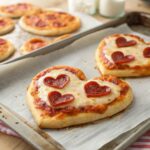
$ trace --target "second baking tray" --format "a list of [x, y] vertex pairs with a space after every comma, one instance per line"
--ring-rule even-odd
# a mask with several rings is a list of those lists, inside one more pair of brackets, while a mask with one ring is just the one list
[[[4, 64], [19, 60], [28, 57], [32, 57], [37, 55], [41, 55], [42, 54], [47, 53], [60, 48], [60, 47], [64, 47], [69, 42], [64, 40], [62, 44], [60, 41], [60, 43], [56, 45], [54, 44], [51, 49], [50, 46], [51, 44], [42, 48], [35, 50], [30, 53], [25, 55], [21, 54], [20, 49], [21, 46], [28, 40], [32, 38], [42, 38], [50, 41], [58, 37], [62, 37], [60, 36], [54, 36], [56, 37], [48, 36], [41, 36], [34, 34], [28, 33], [30, 32], [25, 31], [20, 27], [19, 23], [19, 19], [15, 19], [17, 20], [14, 20], [15, 23], [15, 27], [13, 31], [6, 34], [2, 36], [1, 37], [6, 39], [10, 41], [11, 41], [14, 46], [16, 50], [14, 54], [10, 57], [4, 61], [0, 62], [0, 64]], [[95, 19], [90, 16], [87, 15], [82, 13], [76, 12], [75, 12], [71, 15], [78, 16], [80, 19], [81, 17], [81, 25], [80, 29], [75, 32], [70, 33], [69, 36], [71, 37], [75, 35], [77, 35], [86, 31], [99, 25], [100, 25], [100, 22], [99, 22]], [[89, 19], [91, 23], [89, 24], [87, 24], [87, 22]], [[66, 39], [65, 37], [64, 39]]]
[[[75, 67], [78, 67], [84, 71], [88, 77], [88, 78], [92, 78], [96, 76], [99, 76], [98, 72], [95, 68], [95, 64], [94, 57], [95, 51], [100, 40], [107, 35], [114, 33], [134, 33], [125, 25], [118, 27], [121, 23], [127, 23], [135, 30], [149, 34], [149, 32], [146, 27], [149, 26], [149, 15], [136, 13], [131, 16], [129, 15], [125, 18], [120, 19], [116, 22], [113, 22], [113, 26], [111, 26], [116, 28], [111, 28], [98, 32], [92, 34], [79, 40], [65, 48], [55, 52], [46, 55], [20, 61], [11, 64], [6, 66], [2, 66], [0, 74], [0, 102], [2, 103], [20, 115], [29, 123], [33, 126], [36, 126], [32, 117], [25, 103], [26, 89], [32, 78], [35, 74], [44, 69], [53, 65], [71, 65]], [[149, 86], [150, 77], [144, 77], [142, 78], [128, 79], [134, 90], [135, 96], [135, 101], [127, 110], [120, 114], [115, 116], [110, 119], [105, 119], [91, 124], [80, 126], [59, 130], [43, 130], [47, 133], [63, 146], [64, 148], [72, 150], [75, 149], [87, 149], [85, 150], [97, 149], [101, 147], [106, 143], [110, 141], [118, 136], [123, 133], [133, 128], [138, 124], [150, 117], [150, 105], [148, 97], [150, 93], [146, 90]], [[149, 40], [149, 36], [142, 36], [146, 39]]]

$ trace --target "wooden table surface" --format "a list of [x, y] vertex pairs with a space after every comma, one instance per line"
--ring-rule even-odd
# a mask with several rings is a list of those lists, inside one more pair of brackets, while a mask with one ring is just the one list
[[[0, 150], [34, 150], [34, 148], [32, 147], [23, 140], [15, 137], [10, 136], [0, 133]], [[67, 0], [26, 0], [26, 2], [31, 2], [37, 4], [38, 1], [39, 6], [46, 7], [60, 8], [66, 10], [67, 8]], [[142, 0], [126, 0], [126, 10], [129, 11], [139, 11], [146, 12], [150, 13], [150, 4], [149, 6], [142, 2]], [[106, 19], [102, 17], [97, 14], [97, 15], [93, 16], [97, 19], [101, 21], [106, 20]], [[10, 2], [10, 0], [6, 0], [4, 1], [0, 1], [0, 4], [9, 4]], [[19, 0], [13, 0], [13, 4], [15, 1], [19, 2], [17, 1]]]

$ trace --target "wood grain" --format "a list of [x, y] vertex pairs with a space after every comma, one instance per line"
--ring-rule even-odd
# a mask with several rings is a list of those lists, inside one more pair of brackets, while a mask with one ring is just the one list
[[[1, 132], [0, 134], [0, 149], [3, 150], [33, 150], [35, 149], [21, 139], [14, 137], [2, 134]], [[140, 0], [127, 0], [126, 3], [126, 10], [129, 11], [135, 11], [146, 12], [150, 13], [150, 4], [149, 6], [145, 4]], [[60, 8], [66, 10], [67, 8], [67, 0], [38, 0], [38, 5], [43, 7], [47, 7]], [[98, 15], [94, 15], [95, 18], [101, 21], [102, 21], [109, 20]], [[5, 1], [0, 1], [0, 4], [9, 4], [10, 2], [10, 0], [3, 0]], [[32, 3], [37, 4], [37, 0], [26, 0], [26, 2], [34, 2]], [[17, 0], [13, 0], [13, 4], [16, 1], [18, 2], [18, 0]], [[21, 1], [23, 0], [20, 0]]]
[[10, 136], [0, 133], [0, 149], [3, 150], [33, 150], [35, 149], [21, 139], [18, 139], [20, 138]]

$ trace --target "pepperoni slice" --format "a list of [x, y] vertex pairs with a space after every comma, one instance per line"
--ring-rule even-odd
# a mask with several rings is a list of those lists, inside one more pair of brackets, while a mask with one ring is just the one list
[[4, 20], [0, 20], [0, 26], [5, 26], [6, 24], [6, 23]]
[[88, 82], [86, 85], [85, 83], [84, 89], [86, 93], [87, 97], [90, 97], [88, 98], [93, 97], [99, 97], [103, 96], [108, 95], [112, 92], [111, 91], [110, 87], [106, 86], [102, 86], [98, 84], [98, 83], [94, 81], [92, 81]]
[[36, 23], [35, 22], [35, 26], [40, 27], [45, 27], [47, 25], [44, 21], [40, 20]]
[[39, 27], [45, 27], [47, 25], [46, 22], [45, 22], [42, 20], [37, 16], [28, 16], [28, 18], [30, 21], [32, 25]]
[[150, 47], [148, 47], [144, 49], [143, 54], [145, 58], [150, 58]]
[[58, 75], [56, 79], [55, 79], [51, 77], [46, 77], [44, 80], [44, 84], [48, 86], [60, 89], [64, 88], [68, 83], [70, 80], [69, 76], [68, 76], [64, 74], [60, 74], [62, 75]]
[[15, 5], [11, 5], [6, 7], [7, 12], [11, 13], [15, 11], [16, 8]]
[[41, 19], [37, 16], [27, 16], [28, 19], [34, 24], [35, 24]]
[[49, 14], [45, 16], [47, 17], [46, 18], [49, 20], [55, 20], [56, 18], [57, 17], [53, 14]]
[[6, 42], [6, 40], [0, 38], [0, 45], [4, 45]]
[[124, 56], [124, 54], [122, 52], [118, 51], [117, 51], [113, 53], [112, 54], [111, 56], [113, 60], [116, 64], [122, 64], [130, 62], [136, 59], [135, 58], [133, 55], [128, 55]]
[[63, 27], [67, 25], [58, 21], [54, 21], [56, 22], [53, 22], [53, 27]]
[[28, 8], [28, 4], [24, 3], [20, 3], [16, 6], [21, 10], [27, 10]]
[[127, 41], [124, 37], [120, 37], [116, 39], [116, 43], [117, 47], [120, 47], [118, 48], [122, 47], [126, 47], [133, 46], [137, 44], [137, 42], [133, 40]]
[[45, 42], [39, 39], [35, 39], [37, 40], [33, 40], [29, 43], [31, 43], [31, 49], [34, 50], [45, 46], [47, 44]]
[[75, 99], [73, 95], [71, 94], [66, 94], [62, 95], [62, 94], [56, 91], [52, 91], [54, 92], [50, 92], [48, 95], [48, 99], [50, 103], [53, 107], [56, 107], [65, 105], [69, 104]]

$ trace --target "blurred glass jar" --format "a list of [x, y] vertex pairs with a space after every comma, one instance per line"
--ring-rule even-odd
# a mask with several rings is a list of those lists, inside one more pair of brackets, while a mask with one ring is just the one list
[[97, 1], [99, 0], [68, 0], [69, 11], [71, 12], [76, 11], [78, 11], [86, 13], [92, 15], [96, 13], [97, 7]]
[[105, 17], [113, 17], [111, 18], [115, 17], [119, 17], [125, 14], [125, 0], [99, 0], [99, 11], [100, 15], [104, 16]]

